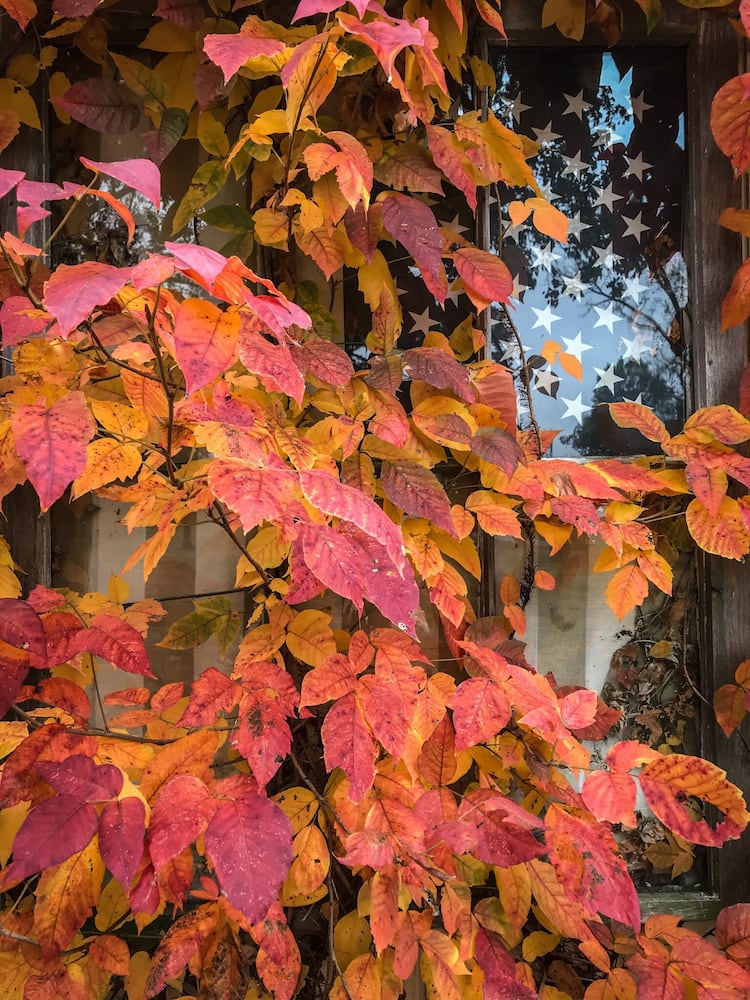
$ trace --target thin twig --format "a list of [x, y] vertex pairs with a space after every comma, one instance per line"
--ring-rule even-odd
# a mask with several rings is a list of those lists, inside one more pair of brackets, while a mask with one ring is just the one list
[[300, 778], [308, 789], [313, 793], [318, 802], [326, 808], [347, 836], [351, 833], [340, 817], [336, 810], [318, 790], [310, 780], [292, 750], [288, 755], [292, 763]]
[[329, 947], [329, 953], [348, 1000], [354, 1000], [351, 992], [347, 984], [342, 970], [335, 952], [334, 927], [338, 913], [339, 903], [337, 894], [334, 887], [330, 869], [326, 878], [330, 901], [330, 914], [328, 927]]
[[237, 548], [258, 573], [266, 584], [271, 583], [272, 577], [254, 558], [243, 544], [239, 540], [230, 525], [227, 516], [218, 501], [214, 501], [214, 503], [205, 511], [210, 520], [222, 528]]

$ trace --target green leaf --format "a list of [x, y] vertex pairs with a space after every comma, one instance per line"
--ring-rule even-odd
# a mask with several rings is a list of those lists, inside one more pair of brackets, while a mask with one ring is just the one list
[[178, 650], [192, 649], [215, 637], [222, 657], [225, 654], [239, 633], [240, 627], [239, 613], [233, 610], [229, 599], [225, 596], [218, 596], [194, 602], [195, 610], [172, 624], [165, 638], [158, 643], [159, 646]]
[[171, 232], [175, 234], [188, 224], [193, 216], [222, 189], [226, 181], [226, 174], [224, 162], [220, 160], [211, 160], [203, 164], [198, 168], [188, 189], [176, 211]]
[[168, 97], [168, 89], [166, 83], [150, 68], [137, 61], [115, 53], [110, 54], [124, 82], [130, 90], [137, 95], [164, 108]]
[[253, 223], [251, 214], [245, 209], [239, 206], [231, 205], [219, 205], [206, 210], [200, 214], [203, 222], [222, 231], [240, 234], [244, 234], [252, 229]]

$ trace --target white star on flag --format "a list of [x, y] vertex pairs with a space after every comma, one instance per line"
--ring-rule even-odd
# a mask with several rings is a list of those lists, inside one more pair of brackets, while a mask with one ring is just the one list
[[601, 327], [606, 327], [611, 335], [613, 332], [613, 325], [618, 322], [622, 322], [622, 318], [615, 314], [613, 306], [611, 304], [604, 308], [597, 306], [594, 307], [598, 315], [598, 318], [594, 325], [594, 328]]
[[580, 272], [576, 272], [576, 274], [571, 277], [563, 275], [562, 277], [565, 284], [563, 294], [580, 302], [582, 293], [588, 289], [590, 285], [580, 280]]
[[532, 128], [536, 139], [541, 145], [554, 144], [556, 140], [561, 138], [562, 136], [552, 130], [552, 122], [550, 121], [545, 128]]
[[640, 121], [645, 111], [652, 109], [653, 106], [645, 102], [643, 90], [639, 96], [632, 95], [631, 100], [632, 113], [636, 120]]
[[594, 389], [605, 388], [614, 396], [616, 383], [625, 379], [615, 374], [614, 367], [614, 363], [606, 369], [600, 369], [595, 367], [594, 370], [599, 377]]
[[460, 222], [459, 213], [456, 213], [451, 221], [444, 224], [453, 231], [460, 235], [470, 232], [470, 227], [464, 225]]
[[624, 293], [624, 297], [630, 297], [637, 305], [639, 302], [640, 294], [647, 290], [648, 286], [641, 283], [638, 276], [634, 277], [628, 277], [624, 279], [625, 290]]
[[584, 112], [591, 107], [591, 104], [583, 99], [583, 89], [577, 95], [573, 96], [566, 94], [562, 94], [567, 103], [566, 109], [563, 113], [563, 116], [570, 114], [574, 114], [582, 121]]
[[611, 181], [606, 187], [594, 187], [598, 195], [597, 199], [594, 203], [593, 207], [603, 205], [611, 212], [616, 201], [621, 200], [622, 196], [613, 192]]
[[582, 395], [580, 392], [575, 399], [569, 399], [565, 397], [560, 397], [567, 407], [562, 416], [563, 420], [570, 415], [575, 418], [579, 425], [582, 424], [582, 418], [584, 414], [592, 409], [591, 406], [582, 403]]
[[535, 388], [545, 392], [549, 395], [552, 395], [560, 381], [559, 377], [549, 368], [536, 372]]
[[409, 315], [412, 317], [413, 322], [411, 332], [421, 332], [426, 336], [433, 328], [439, 325], [430, 315], [430, 309], [428, 305], [420, 314], [410, 311]]
[[541, 267], [551, 272], [553, 262], [560, 259], [560, 255], [554, 252], [551, 247], [551, 243], [548, 243], [544, 248], [534, 247], [531, 248], [534, 255], [533, 267]]
[[589, 228], [592, 228], [590, 224], [586, 224], [580, 220], [580, 211], [568, 219], [568, 233], [569, 237], [578, 240], [582, 232]]
[[632, 360], [640, 365], [642, 355], [648, 353], [654, 353], [652, 342], [650, 336], [639, 332], [633, 339], [622, 338], [622, 342], [625, 347], [625, 351], [622, 356], [622, 360]]
[[588, 168], [590, 164], [582, 160], [580, 154], [582, 150], [573, 157], [564, 157], [566, 164], [561, 176], [573, 175], [577, 177], [580, 172]]
[[636, 216], [629, 218], [625, 216], [621, 217], [626, 226], [625, 230], [622, 234], [622, 238], [632, 236], [640, 243], [641, 234], [651, 228], [641, 222], [641, 211]]
[[590, 248], [596, 253], [597, 260], [594, 267], [604, 267], [610, 269], [614, 267], [617, 262], [623, 259], [621, 255], [614, 253], [611, 241], [606, 247], [594, 247]]
[[642, 182], [643, 178], [643, 173], [654, 165], [644, 161], [641, 152], [636, 157], [628, 158], [628, 164], [624, 176], [637, 176], [638, 180]]
[[593, 346], [583, 343], [581, 339], [582, 335], [580, 330], [576, 337], [572, 339], [562, 337], [567, 349], [566, 353], [570, 354], [576, 357], [579, 362], [582, 362], [582, 353], [593, 348], [591, 347]]
[[520, 93], [515, 98], [507, 103], [508, 110], [510, 111], [515, 122], [517, 123], [524, 112], [530, 109], [531, 106], [523, 104]]
[[551, 327], [552, 323], [559, 321], [562, 317], [553, 313], [548, 303], [543, 310], [535, 307], [531, 307], [537, 318], [532, 327], [534, 329], [540, 327], [545, 329], [547, 333], [551, 335]]

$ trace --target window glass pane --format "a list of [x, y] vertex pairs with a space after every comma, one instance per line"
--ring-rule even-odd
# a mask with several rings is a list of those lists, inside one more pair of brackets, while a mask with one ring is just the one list
[[560, 429], [550, 453], [555, 456], [620, 454], [645, 450], [642, 437], [615, 427], [602, 403], [633, 399], [651, 407], [668, 425], [677, 426], [684, 412], [684, 345], [680, 314], [687, 301], [686, 271], [682, 251], [685, 156], [685, 74], [683, 50], [672, 48], [619, 49], [615, 52], [540, 48], [495, 50], [492, 57], [499, 86], [490, 105], [500, 118], [540, 144], [534, 170], [542, 192], [571, 219], [568, 245], [554, 242], [527, 221], [514, 225], [509, 204], [520, 196], [500, 189], [491, 196], [491, 240], [515, 275], [517, 296], [512, 309], [496, 311], [493, 326], [493, 355], [521, 372], [520, 338], [528, 368], [531, 399], [527, 403], [541, 428]]

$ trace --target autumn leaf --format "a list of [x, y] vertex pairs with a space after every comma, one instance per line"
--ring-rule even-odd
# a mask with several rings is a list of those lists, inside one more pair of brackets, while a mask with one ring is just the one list
[[719, 89], [712, 102], [710, 124], [717, 146], [730, 158], [736, 178], [744, 171], [750, 162], [750, 142], [748, 138], [750, 131], [750, 101], [748, 95], [749, 74], [742, 74], [731, 79]]
[[37, 805], [31, 811], [19, 830], [13, 842], [13, 861], [4, 873], [4, 883], [7, 887], [42, 870], [51, 868], [63, 862], [73, 854], [84, 849], [97, 831], [97, 815], [93, 805], [73, 795], [56, 795]]
[[442, 238], [434, 215], [424, 203], [406, 195], [395, 193], [382, 201], [382, 217], [385, 228], [413, 257], [427, 287], [442, 305], [449, 289], [442, 261]]
[[222, 891], [230, 902], [252, 923], [259, 921], [273, 902], [286, 875], [292, 860], [292, 840], [289, 820], [277, 805], [267, 798], [255, 794], [222, 803], [210, 819], [205, 835], [206, 851], [215, 871]]
[[220, 654], [224, 656], [239, 634], [240, 628], [239, 616], [228, 597], [222, 595], [193, 602], [195, 610], [179, 619], [171, 625], [166, 636], [157, 644], [164, 647], [179, 650], [195, 648], [213, 637], [216, 639]]
[[47, 510], [62, 494], [67, 486], [83, 472], [87, 461], [86, 446], [94, 433], [95, 428], [84, 394], [72, 391], [50, 406], [39, 404], [21, 406], [13, 414], [13, 424], [16, 450], [26, 467], [28, 476], [38, 495], [43, 510]]
[[137, 103], [113, 80], [106, 78], [93, 78], [73, 84], [64, 94], [52, 99], [53, 104], [73, 119], [97, 131], [113, 134], [122, 134], [130, 132], [137, 126], [140, 114]]

